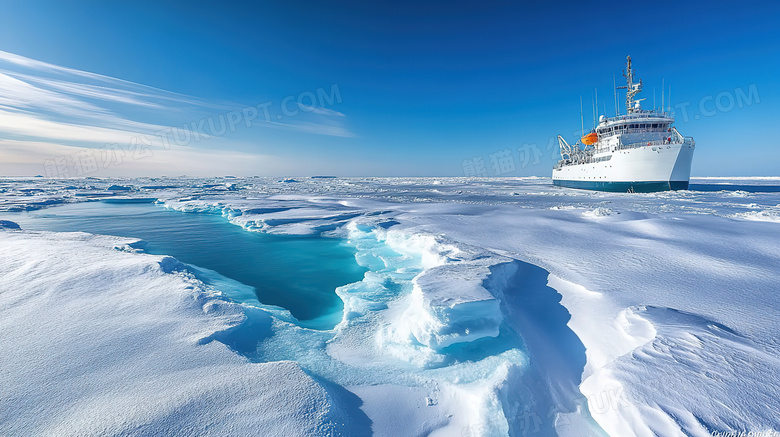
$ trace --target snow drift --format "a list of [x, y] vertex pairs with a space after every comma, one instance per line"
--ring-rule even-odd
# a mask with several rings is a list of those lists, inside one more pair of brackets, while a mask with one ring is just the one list
[[59, 234], [0, 231], [0, 354], [0, 387], [0, 433], [11, 435], [108, 435], [170, 433], [200, 435], [254, 434], [303, 436], [318, 435], [340, 435], [369, 432], [369, 426], [355, 421], [362, 415], [346, 414], [351, 407], [339, 404], [338, 397], [292, 362], [252, 363], [231, 351], [225, 344], [210, 340], [216, 336], [230, 343], [230, 331], [245, 319], [243, 307], [226, 301], [214, 290], [209, 290], [185, 272], [178, 270], [175, 259], [136, 253], [125, 239], [76, 233]]

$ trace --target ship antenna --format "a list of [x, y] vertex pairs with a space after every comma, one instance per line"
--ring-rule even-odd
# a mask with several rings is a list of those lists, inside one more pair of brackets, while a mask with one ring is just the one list
[[615, 115], [617, 118], [618, 114], [617, 95], [617, 91], [615, 79], [615, 75], [613, 73], [613, 89], [615, 108]]
[[633, 105], [634, 101], [633, 97], [642, 90], [642, 81], [640, 80], [638, 84], [633, 83], [633, 80], [635, 72], [632, 68], [631, 58], [629, 54], [627, 57], [627, 64], [626, 69], [623, 74], [625, 78], [626, 76], [627, 85], [625, 86], [618, 87], [618, 89], [626, 89], [626, 101], [627, 113], [633, 113], [634, 110]]
[[595, 104], [594, 125], [596, 125], [596, 120], [598, 116], [597, 112], [598, 108], [598, 95], [597, 88], [594, 89], [595, 93]]
[[584, 126], [583, 113], [582, 96], [580, 96], [581, 117], [581, 136], [584, 136]]
[[665, 91], [665, 80], [666, 79], [662, 78], [662, 112], [666, 112], [664, 97]]

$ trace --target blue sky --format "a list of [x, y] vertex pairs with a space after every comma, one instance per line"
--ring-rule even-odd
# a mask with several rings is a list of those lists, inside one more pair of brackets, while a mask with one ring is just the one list
[[[594, 88], [598, 88], [599, 112], [614, 115], [613, 74], [620, 83], [626, 55], [631, 55], [644, 87], [645, 106], [660, 105], [662, 79], [671, 89], [672, 104], [687, 105], [688, 121], [684, 121], [678, 106], [678, 130], [698, 141], [692, 174], [720, 176], [779, 175], [776, 123], [780, 114], [780, 31], [776, 25], [780, 7], [767, 2], [707, 3], [653, 2], [650, 9], [643, 4], [602, 2], [590, 5], [566, 2], [436, 2], [414, 1], [374, 2], [252, 2], [217, 5], [206, 2], [5, 1], [0, 19], [0, 166], [2, 175], [44, 174], [58, 167], [72, 176], [90, 173], [73, 164], [94, 155], [97, 175], [250, 175], [463, 176], [463, 161], [482, 157], [489, 175], [549, 175], [555, 153], [549, 141], [560, 133], [572, 141], [580, 127], [579, 98], [584, 98], [586, 128], [591, 125]], [[224, 125], [230, 112], [242, 115], [234, 130], [196, 140], [199, 122]], [[515, 171], [494, 171], [489, 155], [509, 149], [515, 162]], [[165, 142], [158, 133], [171, 128], [196, 131]]]

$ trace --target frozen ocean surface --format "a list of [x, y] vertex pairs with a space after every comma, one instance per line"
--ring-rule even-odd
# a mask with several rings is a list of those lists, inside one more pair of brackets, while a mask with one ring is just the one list
[[[552, 187], [547, 178], [294, 178], [180, 178], [142, 179], [1, 179], [0, 220], [5, 220], [0, 229], [0, 367], [6, 370], [0, 376], [0, 434], [109, 434], [177, 433], [211, 435], [426, 435], [437, 436], [612, 435], [710, 435], [716, 431], [779, 431], [780, 407], [780, 178], [703, 178], [691, 180], [693, 190], [650, 194], [597, 193]], [[243, 246], [256, 237], [260, 246], [278, 241], [281, 247], [267, 251], [292, 261], [278, 269], [286, 271], [306, 261], [309, 248], [330, 281], [313, 292], [293, 282], [314, 272], [280, 276], [269, 270], [240, 276], [259, 246]], [[276, 292], [298, 296], [286, 304], [258, 298], [261, 275], [280, 280]], [[338, 296], [338, 312], [300, 299]], [[306, 323], [324, 314], [341, 318], [316, 327]], [[301, 307], [322, 307], [322, 314], [303, 314]], [[197, 247], [219, 247], [204, 256]], [[294, 242], [301, 242], [300, 258], [295, 258]], [[284, 260], [259, 260], [253, 266]]]
[[[364, 270], [354, 262], [354, 249], [335, 239], [312, 236], [273, 235], [261, 233], [248, 233], [227, 221], [218, 213], [184, 214], [150, 203], [117, 203], [105, 199], [95, 202], [83, 202], [8, 215], [25, 229], [71, 232], [75, 231], [142, 239], [136, 246], [151, 254], [168, 255], [193, 266], [189, 269], [207, 284], [214, 285], [215, 278], [210, 271], [254, 288], [254, 296], [249, 297], [265, 304], [280, 306], [290, 311], [292, 315], [309, 327], [330, 329], [341, 320], [342, 303], [334, 291], [337, 287], [358, 281], [362, 278]], [[231, 298], [244, 301], [232, 293]]]

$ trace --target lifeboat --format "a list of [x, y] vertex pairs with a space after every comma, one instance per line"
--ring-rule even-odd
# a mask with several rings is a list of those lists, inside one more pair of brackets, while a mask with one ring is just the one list
[[598, 140], [598, 136], [596, 132], [591, 132], [581, 138], [581, 142], [586, 145], [591, 145], [595, 144]]

